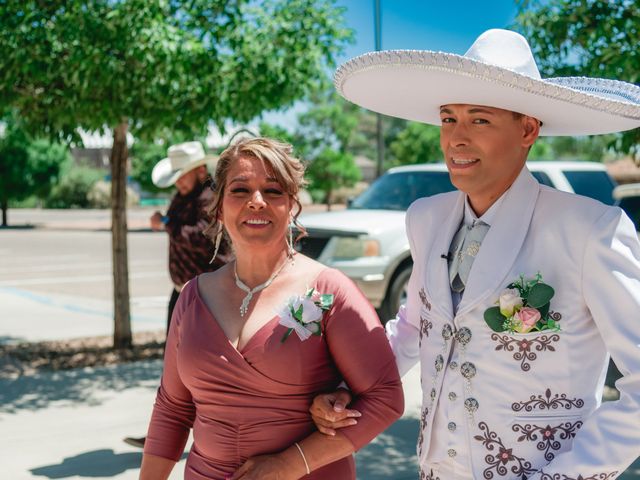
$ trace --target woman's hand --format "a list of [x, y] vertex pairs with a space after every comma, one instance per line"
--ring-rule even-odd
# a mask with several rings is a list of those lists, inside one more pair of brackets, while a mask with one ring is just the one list
[[291, 465], [280, 455], [263, 455], [249, 458], [228, 480], [296, 480], [302, 476], [295, 473], [299, 471], [299, 465]]

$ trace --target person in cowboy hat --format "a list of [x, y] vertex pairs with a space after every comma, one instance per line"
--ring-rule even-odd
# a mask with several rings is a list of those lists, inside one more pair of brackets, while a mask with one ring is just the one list
[[[152, 181], [158, 188], [166, 188], [175, 185], [177, 189], [165, 216], [157, 210], [150, 218], [151, 228], [156, 231], [166, 231], [169, 236], [169, 271], [174, 287], [171, 293], [168, 306], [167, 329], [168, 333], [174, 308], [181, 290], [187, 281], [202, 273], [216, 270], [226, 263], [227, 244], [224, 240], [214, 261], [210, 263], [214, 252], [214, 245], [203, 232], [211, 221], [206, 211], [213, 199], [212, 183], [206, 165], [212, 165], [217, 157], [205, 154], [202, 144], [196, 140], [169, 146], [167, 157], [159, 161], [152, 170]], [[145, 437], [127, 437], [123, 440], [130, 445], [143, 448]]]
[[[406, 226], [414, 264], [406, 303], [386, 329], [402, 375], [420, 360], [423, 394], [418, 445], [420, 479], [534, 479], [539, 480], [614, 479], [640, 455], [640, 246], [634, 226], [619, 208], [540, 185], [524, 166], [528, 152], [539, 135], [586, 135], [621, 131], [640, 127], [640, 87], [612, 80], [584, 78], [541, 79], [527, 40], [515, 32], [495, 29], [483, 33], [463, 56], [431, 51], [392, 51], [367, 54], [349, 61], [336, 72], [335, 86], [346, 99], [379, 113], [441, 126], [441, 145], [452, 182], [460, 190], [417, 200], [407, 211]], [[347, 390], [317, 397], [310, 409], [319, 428], [327, 434], [354, 423], [357, 412], [344, 408], [350, 400]], [[617, 383], [620, 399], [600, 405], [609, 353], [624, 376]]]

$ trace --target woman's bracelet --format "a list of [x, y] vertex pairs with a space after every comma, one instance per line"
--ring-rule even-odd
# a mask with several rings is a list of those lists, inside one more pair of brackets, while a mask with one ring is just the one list
[[303, 451], [300, 445], [296, 442], [294, 443], [303, 459], [305, 466], [307, 475], [309, 475], [311, 472], [305, 456]]

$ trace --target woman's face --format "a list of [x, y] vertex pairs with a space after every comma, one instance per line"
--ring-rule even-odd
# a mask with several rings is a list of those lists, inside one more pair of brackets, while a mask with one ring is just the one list
[[290, 197], [276, 180], [275, 176], [269, 167], [260, 160], [252, 157], [241, 157], [233, 162], [228, 170], [226, 183], [221, 206], [221, 219], [236, 249], [238, 248], [286, 250], [286, 236], [291, 214], [292, 202]]

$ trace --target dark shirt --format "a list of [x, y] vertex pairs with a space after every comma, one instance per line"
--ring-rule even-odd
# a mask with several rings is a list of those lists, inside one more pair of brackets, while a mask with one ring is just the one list
[[226, 252], [224, 241], [220, 249], [219, 255], [213, 263], [209, 264], [214, 252], [213, 241], [202, 233], [210, 223], [210, 217], [207, 213], [208, 208], [213, 200], [213, 192], [207, 183], [197, 185], [192, 192], [184, 196], [178, 193], [172, 199], [167, 214], [169, 218], [166, 228], [169, 235], [169, 271], [173, 283], [180, 288], [188, 281], [194, 277], [204, 272], [214, 271], [224, 263], [218, 258]]

